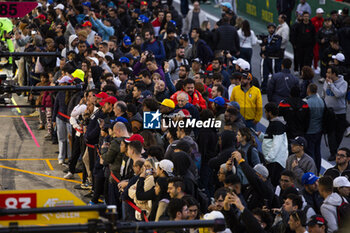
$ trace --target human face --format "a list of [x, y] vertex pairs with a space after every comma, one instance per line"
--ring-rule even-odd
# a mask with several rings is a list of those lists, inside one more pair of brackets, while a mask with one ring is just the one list
[[292, 142], [291, 147], [292, 154], [293, 153], [297, 153], [302, 152], [300, 151], [304, 148], [303, 147], [297, 144], [293, 144]]
[[290, 216], [289, 219], [288, 223], [291, 230], [294, 230], [292, 231], [296, 230], [296, 229], [299, 225], [299, 221], [296, 221], [293, 216]]
[[186, 68], [182, 66], [179, 68], [179, 77], [183, 79], [185, 79], [187, 75]]
[[224, 170], [221, 168], [220, 168], [217, 174], [219, 182], [223, 182], [222, 183], [224, 182], [226, 177], [225, 174]]
[[158, 15], [158, 19], [161, 23], [164, 19], [164, 12], [159, 12]]
[[119, 70], [119, 68], [116, 64], [112, 64], [111, 67], [111, 69], [114, 75], [118, 74]]
[[212, 89], [211, 95], [212, 93], [212, 98], [216, 98], [218, 95], [217, 88], [215, 85]]
[[154, 65], [155, 64], [151, 61], [147, 61], [149, 62], [146, 62], [146, 66], [149, 71], [154, 71], [155, 70]]
[[189, 83], [188, 85], [187, 83], [184, 89], [185, 93], [186, 91], [191, 97], [193, 95], [195, 88], [193, 83]]
[[320, 226], [317, 224], [313, 226], [308, 226], [308, 232], [311, 233], [325, 233], [325, 228], [324, 226]]
[[199, 71], [200, 69], [200, 64], [197, 62], [193, 62], [192, 65], [192, 69], [196, 71]]
[[312, 193], [313, 193], [317, 191], [318, 191], [318, 182], [316, 182], [313, 184], [307, 185], [307, 189]]
[[146, 41], [150, 41], [151, 39], [151, 34], [149, 32], [145, 32], [144, 37]]
[[349, 158], [346, 156], [346, 152], [341, 150], [339, 150], [336, 155], [336, 164], [339, 165], [343, 165], [348, 163], [349, 162]]
[[139, 91], [137, 87], [134, 86], [132, 94], [133, 94], [133, 98], [135, 98], [136, 99], [140, 97], [141, 91]]
[[167, 13], [166, 16], [166, 20], [168, 23], [171, 19], [172, 21], [172, 17], [171, 13]]
[[112, 51], [114, 50], [116, 45], [115, 44], [113, 41], [108, 41], [108, 48], [111, 52]]
[[113, 109], [113, 110], [115, 114], [115, 116], [120, 116], [122, 112], [121, 111], [117, 104], [118, 103], [115, 103]]
[[350, 191], [350, 187], [342, 187], [338, 188], [338, 190], [341, 196], [348, 197], [349, 197]]
[[88, 72], [88, 67], [87, 63], [83, 62], [82, 64], [82, 68], [81, 68], [84, 72]]
[[270, 35], [274, 34], [275, 30], [275, 27], [274, 26], [270, 26], [269, 28], [268, 26], [268, 31]]
[[155, 89], [160, 92], [164, 91], [165, 89], [165, 85], [164, 81], [160, 80], [158, 81], [157, 81], [155, 85]]
[[131, 90], [133, 90], [134, 84], [133, 80], [128, 80], [126, 84], [126, 89], [130, 91]]
[[308, 23], [309, 21], [309, 19], [310, 15], [308, 14], [303, 14], [303, 21], [304, 23]]
[[140, 45], [142, 44], [142, 41], [141, 37], [137, 36], [135, 39], [135, 44]]
[[78, 46], [79, 53], [84, 53], [86, 51], [87, 47], [85, 43], [80, 43]]
[[284, 22], [281, 15], [278, 17], [278, 20], [279, 24], [285, 23]]
[[240, 143], [244, 141], [244, 139], [241, 133], [239, 132], [241, 131], [238, 131], [236, 136], [237, 142], [239, 142]]
[[214, 60], [212, 63], [212, 66], [214, 71], [218, 71], [220, 68], [220, 62], [218, 60]]
[[97, 99], [94, 93], [95, 92], [90, 91], [88, 95], [88, 101], [93, 102], [91, 103], [96, 103], [96, 99]]
[[223, 209], [224, 205], [224, 197], [220, 196], [216, 201], [215, 199], [215, 205], [217, 208], [217, 210], [221, 211]]
[[113, 108], [112, 104], [111, 104], [107, 102], [107, 103], [104, 104], [102, 108], [102, 109], [104, 113], [108, 113], [111, 112], [112, 108]]
[[94, 43], [97, 44], [101, 43], [102, 39], [99, 35], [96, 34], [94, 37]]
[[184, 95], [181, 95], [177, 97], [178, 106], [181, 108], [185, 106], [187, 104], [188, 100], [187, 99]]
[[293, 186], [293, 183], [290, 177], [288, 176], [282, 175], [280, 179], [280, 185], [282, 190], [285, 190], [290, 187]]
[[172, 198], [176, 198], [178, 194], [177, 190], [174, 185], [173, 183], [169, 183], [168, 185], [168, 189], [167, 191], [170, 197]]
[[297, 210], [297, 206], [293, 206], [292, 200], [288, 198], [284, 201], [283, 208], [287, 213], [291, 213], [296, 210]]
[[181, 220], [187, 220], [189, 216], [189, 210], [186, 204], [185, 206], [183, 206], [181, 214]]
[[127, 80], [128, 76], [126, 74], [125, 75], [123, 71], [119, 71], [118, 74], [118, 78], [119, 76], [120, 81], [125, 82], [123, 81]]
[[250, 82], [251, 82], [249, 78], [243, 76], [241, 80], [241, 85], [242, 87], [246, 87], [249, 86]]
[[199, 11], [200, 9], [200, 5], [198, 1], [194, 2], [193, 5], [194, 11]]
[[197, 39], [198, 38], [198, 34], [197, 31], [193, 30], [192, 29], [191, 36], [192, 39]]
[[188, 220], [195, 220], [197, 218], [198, 214], [198, 207], [195, 205], [191, 206], [188, 208], [189, 215], [188, 218]]
[[177, 51], [177, 56], [180, 58], [184, 58], [185, 54], [184, 50], [185, 51], [183, 48], [179, 48]]

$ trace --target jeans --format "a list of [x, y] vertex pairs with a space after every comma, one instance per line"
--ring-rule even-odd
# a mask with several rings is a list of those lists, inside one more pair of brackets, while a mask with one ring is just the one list
[[68, 134], [70, 130], [70, 124], [64, 121], [57, 117], [56, 116], [57, 133], [59, 148], [59, 152], [58, 159], [59, 161], [63, 161], [66, 157], [70, 158], [71, 156], [71, 150], [70, 146], [68, 142]]
[[304, 66], [310, 66], [311, 68], [313, 57], [313, 46], [309, 46], [311, 47], [301, 48], [297, 48], [296, 50], [296, 54], [294, 55], [299, 62], [299, 69], [297, 70], [301, 71]]
[[269, 176], [272, 184], [275, 188], [278, 184], [279, 186], [280, 175], [285, 169], [277, 162], [272, 162], [274, 163], [270, 163], [266, 164], [266, 168], [267, 168], [269, 172]]
[[271, 75], [273, 74], [281, 71], [281, 65], [282, 59], [276, 59], [268, 58], [264, 58], [263, 61], [263, 66], [262, 75], [263, 79], [261, 85], [261, 89], [263, 92], [266, 91], [269, 77], [270, 73]]
[[322, 132], [318, 132], [320, 133], [311, 134], [307, 134], [306, 133], [305, 138], [307, 141], [307, 147], [305, 151], [306, 153], [314, 159], [317, 169], [317, 170], [319, 174], [321, 167], [321, 156], [320, 147], [322, 136]]
[[252, 48], [240, 48], [240, 58], [244, 59], [245, 60], [251, 64], [252, 52], [253, 52]]

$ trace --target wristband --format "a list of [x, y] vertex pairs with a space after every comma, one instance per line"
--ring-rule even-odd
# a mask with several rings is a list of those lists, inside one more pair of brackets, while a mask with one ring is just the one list
[[242, 163], [243, 162], [244, 162], [246, 161], [242, 158], [239, 162], [238, 160], [238, 165]]

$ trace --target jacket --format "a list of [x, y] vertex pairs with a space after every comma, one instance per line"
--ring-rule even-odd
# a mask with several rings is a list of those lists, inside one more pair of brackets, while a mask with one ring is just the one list
[[155, 39], [154, 41], [150, 42], [146, 42], [142, 44], [141, 48], [142, 52], [147, 51], [145, 50], [151, 51], [154, 55], [158, 65], [161, 65], [162, 62], [166, 57], [165, 49], [164, 48], [163, 43]]
[[286, 99], [281, 101], [279, 105], [279, 115], [282, 116], [287, 123], [287, 133], [288, 139], [291, 139], [296, 137], [297, 136], [303, 136], [306, 132], [308, 128], [309, 124], [310, 114], [310, 110], [308, 104], [300, 98], [294, 97], [289, 97]]
[[269, 79], [267, 87], [267, 93], [268, 101], [270, 102], [274, 102], [278, 105], [281, 101], [289, 96], [291, 88], [297, 85], [299, 85], [299, 80], [287, 69], [285, 69], [280, 72], [273, 74], [271, 78]]
[[230, 101], [235, 101], [239, 103], [240, 107], [240, 112], [245, 119], [246, 120], [254, 120], [255, 122], [259, 122], [261, 118], [263, 113], [262, 102], [262, 98], [260, 90], [254, 86], [252, 86], [245, 92], [241, 87], [241, 85], [237, 85], [239, 86], [234, 87], [231, 96]]
[[[265, 49], [263, 52], [261, 49], [261, 55], [263, 55], [268, 58], [283, 58], [284, 54], [284, 52], [282, 48], [281, 50], [282, 37], [276, 34], [274, 34], [272, 35], [267, 36], [263, 39], [263, 43], [260, 45], [265, 47]], [[269, 37], [271, 37], [271, 39], [269, 42]]]
[[304, 153], [304, 154], [300, 159], [298, 162], [298, 164], [296, 167], [292, 168], [292, 164], [297, 158], [295, 154], [290, 155], [287, 160], [286, 163], [286, 170], [290, 170], [291, 171], [295, 174], [296, 180], [296, 185], [300, 188], [302, 187], [301, 180], [304, 173], [308, 172], [312, 172], [315, 174], [317, 174], [317, 169], [314, 160], [308, 155]]
[[326, 173], [325, 171], [324, 176], [329, 176], [333, 178], [331, 179], [334, 179], [339, 176], [344, 176], [348, 178], [349, 180], [350, 178], [350, 165], [348, 165], [346, 169], [342, 172], [340, 172], [337, 165], [333, 167], [326, 170]]
[[338, 32], [339, 42], [340, 46], [343, 48], [345, 57], [348, 58], [345, 60], [348, 60], [350, 55], [350, 45], [349, 41], [350, 33], [350, 28], [349, 26], [345, 26], [347, 27], [340, 28]]
[[205, 41], [201, 39], [200, 39], [192, 45], [192, 59], [198, 57], [202, 61], [204, 65], [208, 64], [213, 58], [213, 51]]
[[347, 91], [348, 88], [348, 84], [344, 79], [342, 75], [339, 75], [339, 79], [334, 82], [329, 84], [326, 82], [324, 83], [323, 88], [325, 102], [327, 106], [328, 107], [333, 108], [335, 114], [345, 114], [346, 112], [346, 102], [345, 98]]
[[[121, 170], [123, 154], [120, 151], [120, 147], [121, 141], [125, 139], [122, 137], [118, 138], [114, 138], [111, 143], [109, 148], [102, 148], [102, 157], [106, 166], [108, 164], [111, 171], [119, 180], [121, 180], [121, 176], [120, 171]], [[110, 182], [112, 182], [117, 183], [113, 180], [110, 176]]]
[[318, 214], [320, 214], [320, 208], [323, 202], [323, 198], [320, 195], [318, 191], [314, 192], [311, 194], [304, 189], [301, 192], [301, 194], [304, 198], [307, 204], [308, 205], [312, 207], [314, 211]]
[[214, 40], [216, 43], [216, 50], [229, 50], [233, 55], [237, 53], [240, 49], [240, 42], [239, 37], [235, 28], [235, 27], [227, 23], [221, 25], [216, 31], [214, 35]]
[[267, 128], [265, 133], [261, 133], [259, 136], [259, 140], [262, 141], [262, 151], [264, 155], [265, 160], [270, 163], [278, 162], [284, 169], [286, 166], [286, 162], [288, 155], [288, 142], [286, 132], [286, 122], [280, 117], [276, 117], [271, 120]]
[[327, 233], [332, 233], [338, 230], [337, 213], [337, 208], [343, 201], [342, 197], [338, 194], [337, 193], [333, 193], [326, 198], [321, 206], [320, 210], [323, 217], [324, 217], [328, 224], [328, 228]]
[[322, 122], [324, 110], [324, 102], [317, 94], [306, 97], [306, 100], [310, 110], [310, 115], [309, 126], [307, 132], [307, 134], [314, 134], [318, 133], [322, 131]]
[[66, 92], [64, 91], [59, 91], [56, 96], [55, 103], [54, 101], [54, 106], [52, 116], [52, 122], [56, 122], [56, 117], [57, 117], [63, 121], [66, 122], [68, 122], [68, 119], [64, 117], [57, 113], [59, 112], [64, 114], [67, 115], [67, 112], [68, 104], [65, 103]]
[[97, 27], [98, 33], [102, 36], [102, 40], [109, 40], [109, 37], [114, 35], [115, 30], [114, 29], [112, 26], [108, 26], [104, 25], [100, 19], [98, 19], [94, 20], [93, 17], [90, 17], [90, 20], [92, 24], [96, 29]]
[[282, 36], [280, 37], [282, 38], [281, 45], [281, 49], [285, 49], [289, 41], [290, 30], [288, 25], [285, 21], [283, 24], [279, 25], [278, 26], [276, 30], [276, 35]]
[[[198, 105], [202, 110], [207, 108], [206, 103], [206, 102], [199, 91], [195, 90], [194, 91], [194, 92], [192, 96], [191, 96], [187, 93], [189, 99], [189, 103], [190, 103], [195, 106]], [[177, 105], [178, 104], [177, 99], [178, 92], [179, 93], [184, 91], [182, 90], [174, 93], [170, 98], [170, 99], [174, 101], [175, 105]]]
[[303, 23], [303, 22], [296, 25], [295, 32], [296, 44], [295, 44], [298, 49], [309, 48], [314, 46], [316, 41], [316, 35], [315, 28], [311, 22], [310, 20], [308, 23], [308, 24]]
[[[249, 142], [247, 144], [243, 146], [241, 145], [236, 149], [238, 150], [242, 150], [245, 154], [244, 158], [248, 163], [251, 167], [253, 167], [261, 162], [258, 154], [258, 151], [256, 147], [252, 147], [251, 152], [251, 158], [250, 156], [251, 161], [249, 161], [248, 156], [248, 151], [251, 145]], [[236, 168], [236, 173], [239, 178], [240, 178], [241, 182], [242, 185], [246, 185], [249, 184], [247, 179], [242, 170], [241, 166], [239, 164]]]
[[143, 200], [138, 197], [138, 193], [140, 193], [136, 191], [139, 190], [145, 192], [150, 191], [154, 193], [154, 191], [155, 181], [153, 175], [150, 175], [145, 178], [140, 177], [138, 181], [132, 186], [128, 189], [128, 194], [130, 198], [134, 200], [134, 202], [141, 210], [145, 210], [148, 217], [152, 207], [152, 203], [151, 198], [144, 200]]
[[[332, 24], [332, 27], [328, 29], [325, 27], [320, 28], [320, 29], [317, 34], [317, 41], [320, 47], [320, 51], [324, 51], [330, 45], [329, 42], [330, 38], [337, 35], [337, 31], [335, 27]], [[326, 40], [322, 43], [322, 39]], [[322, 54], [323, 53], [320, 53], [320, 57]]]
[[290, 13], [293, 9], [295, 5], [295, 0], [277, 0], [276, 5], [278, 12], [279, 16], [281, 14], [286, 14]]
[[[185, 34], [189, 34], [191, 29], [192, 20], [193, 14], [193, 9], [189, 11], [185, 19], [185, 21], [183, 27], [183, 33]], [[203, 22], [204, 21], [208, 20], [207, 16], [204, 11], [200, 11], [198, 16], [199, 20], [199, 24], [200, 26]]]

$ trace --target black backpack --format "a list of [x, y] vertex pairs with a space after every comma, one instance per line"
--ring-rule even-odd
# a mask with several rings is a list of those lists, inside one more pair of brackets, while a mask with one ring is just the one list
[[[254, 167], [251, 161], [252, 161], [252, 149], [256, 147], [252, 146], [254, 145], [250, 145], [248, 149], [247, 154], [248, 164], [252, 167]], [[266, 161], [263, 154], [258, 150], [257, 149], [258, 153], [258, 154], [260, 161], [261, 164], [266, 164]]]
[[337, 206], [337, 216], [338, 228], [342, 227], [346, 222], [348, 219], [349, 221], [350, 213], [350, 204], [345, 201], [343, 197], [342, 196], [342, 201], [341, 205]]

